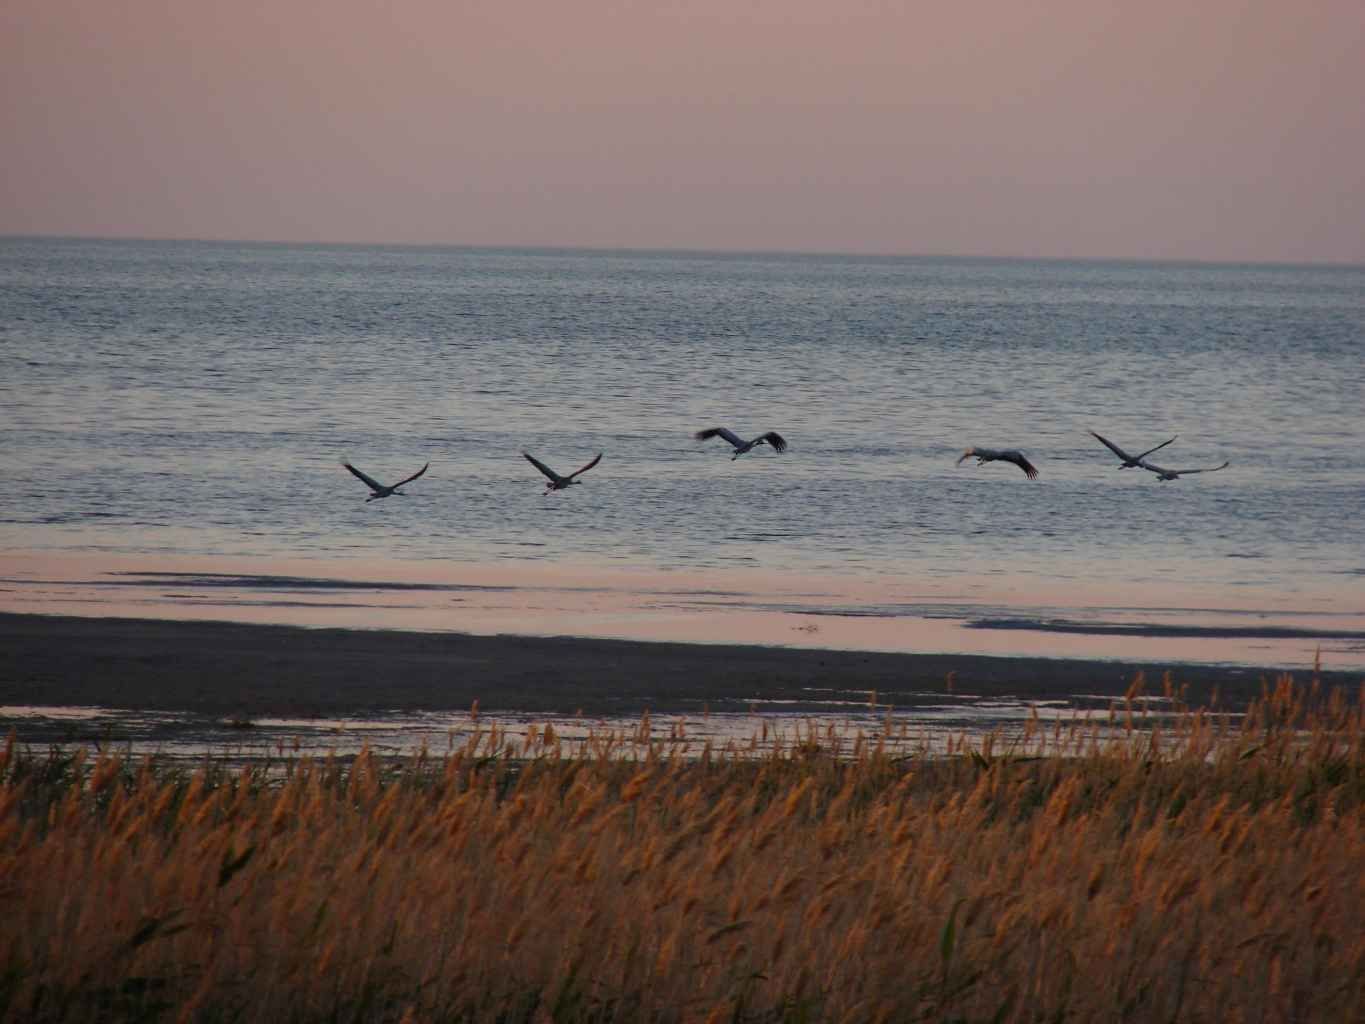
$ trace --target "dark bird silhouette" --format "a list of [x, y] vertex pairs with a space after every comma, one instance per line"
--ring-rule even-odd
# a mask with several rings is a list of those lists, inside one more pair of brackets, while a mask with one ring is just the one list
[[1143, 461], [1145, 457], [1177, 440], [1178, 435], [1136, 456], [1131, 455], [1112, 442], [1092, 430], [1090, 433], [1123, 461], [1118, 469], [1145, 467]]
[[547, 492], [566, 488], [571, 485], [581, 483], [576, 477], [597, 465], [603, 457], [603, 453], [599, 453], [594, 459], [576, 471], [566, 476], [561, 476], [549, 467], [524, 451], [523, 456], [543, 474], [548, 478]]
[[1014, 464], [1023, 470], [1029, 479], [1035, 479], [1038, 475], [1038, 470], [1017, 450], [999, 450], [977, 447], [973, 447], [966, 450], [957, 461], [957, 466], [970, 457], [976, 457], [978, 466], [993, 461], [1006, 461]]
[[784, 452], [788, 446], [787, 442], [777, 431], [770, 431], [750, 440], [743, 440], [726, 427], [715, 427], [699, 431], [694, 435], [695, 439], [704, 441], [717, 436], [721, 437], [732, 445], [735, 450], [732, 456], [732, 461], [760, 444], [768, 443], [776, 452]]
[[1141, 467], [1154, 473], [1159, 481], [1164, 482], [1175, 480], [1182, 476], [1199, 473], [1219, 471], [1228, 467], [1231, 463], [1227, 461], [1215, 467], [1175, 470], [1166, 469], [1153, 464], [1144, 462]]
[[342, 465], [351, 473], [368, 486], [373, 493], [365, 500], [368, 502], [393, 495], [406, 496], [398, 488], [421, 477], [429, 467], [429, 462], [422, 467], [418, 472], [390, 486], [382, 484], [355, 467], [348, 461], [343, 461]]

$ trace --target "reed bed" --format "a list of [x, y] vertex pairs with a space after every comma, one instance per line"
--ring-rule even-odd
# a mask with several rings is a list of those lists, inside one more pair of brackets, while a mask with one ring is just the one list
[[510, 745], [489, 732], [444, 758], [296, 760], [264, 769], [170, 768], [96, 752], [25, 753], [11, 742], [0, 757], [0, 1018], [9, 1021], [163, 1020], [244, 1021], [1262, 1021], [1365, 1020], [1365, 732], [1360, 695], [1326, 694], [1283, 678], [1238, 721], [1190, 709], [1157, 723], [1121, 705], [1119, 733], [1054, 729], [1017, 743], [963, 742], [946, 758], [891, 757], [872, 737], [835, 757], [817, 734], [799, 735], [757, 757], [711, 752], [692, 758], [670, 756], [668, 742], [648, 743], [638, 758], [616, 756], [629, 737], [596, 736], [569, 751], [551, 730]]

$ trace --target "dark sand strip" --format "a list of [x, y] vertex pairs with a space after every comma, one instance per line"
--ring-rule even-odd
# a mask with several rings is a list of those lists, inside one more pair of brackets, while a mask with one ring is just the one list
[[[1244, 705], [1276, 671], [1200, 665], [921, 654], [897, 654], [580, 639], [323, 629], [219, 623], [0, 614], [0, 705], [87, 705], [131, 709], [250, 715], [331, 715], [383, 710], [464, 710], [477, 699], [484, 710], [595, 714], [745, 709], [752, 699], [819, 703], [836, 695], [827, 691], [877, 691], [879, 702], [905, 707], [929, 703], [946, 691], [950, 672], [956, 695], [1021, 697], [1027, 700], [1062, 699], [1082, 693], [1120, 698], [1140, 669], [1148, 675], [1148, 693], [1160, 693], [1162, 673], [1169, 670], [1194, 703], [1206, 703], [1216, 689], [1225, 708]], [[1332, 672], [1321, 675], [1324, 685], [1360, 686], [1360, 673]]]
[[1339, 630], [1273, 626], [1210, 626], [1139, 623], [1089, 622], [1066, 620], [1048, 620], [1025, 618], [984, 618], [964, 621], [964, 628], [987, 630], [1009, 630], [1087, 635], [1105, 635], [1156, 638], [1168, 637], [1222, 639], [1287, 639], [1365, 641], [1365, 632], [1354, 630]]

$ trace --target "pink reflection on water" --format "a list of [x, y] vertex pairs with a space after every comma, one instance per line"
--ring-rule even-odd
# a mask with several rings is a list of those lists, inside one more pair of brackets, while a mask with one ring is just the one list
[[756, 570], [668, 571], [534, 563], [477, 564], [359, 560], [295, 560], [24, 552], [0, 554], [0, 611], [89, 616], [228, 621], [320, 627], [545, 635], [902, 652], [1229, 663], [1300, 668], [1310, 666], [1319, 650], [1326, 668], [1365, 668], [1365, 644], [1358, 639], [1151, 636], [970, 627], [972, 619], [1098, 622], [1128, 626], [1282, 627], [1365, 632], [1365, 611], [1356, 588], [1295, 594], [1290, 605], [1280, 595], [1253, 590], [1148, 583], [1124, 588], [1121, 595], [1094, 584], [1000, 576], [899, 580], [884, 577], [814, 576]]

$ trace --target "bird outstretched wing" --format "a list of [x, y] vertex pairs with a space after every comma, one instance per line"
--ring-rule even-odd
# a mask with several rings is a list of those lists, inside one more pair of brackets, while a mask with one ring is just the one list
[[776, 452], [784, 452], [788, 446], [787, 442], [777, 431], [769, 431], [761, 436], [758, 440], [767, 442]]
[[1230, 461], [1226, 461], [1220, 466], [1181, 470], [1173, 471], [1182, 476], [1197, 473], [1212, 472], [1224, 469], [1230, 465]]
[[704, 441], [716, 436], [720, 436], [736, 448], [742, 447], [745, 442], [726, 427], [713, 427], [696, 432], [695, 439]]
[[579, 469], [569, 475], [566, 479], [572, 480], [577, 476], [591, 469], [599, 463], [603, 457], [603, 453], [599, 453], [594, 459]]
[[1164, 442], [1140, 454], [1134, 461], [1140, 462], [1147, 456], [1171, 443], [1179, 437], [1176, 435]]
[[395, 488], [399, 487], [414, 480], [415, 480], [424, 475], [429, 467], [429, 462], [417, 472], [394, 485]]
[[386, 487], [355, 467], [347, 461], [343, 461], [342, 464], [345, 468], [364, 483], [371, 489], [376, 492], [383, 491]]
[[[1130, 455], [1117, 445], [1092, 430], [1090, 433], [1124, 462], [1135, 462], [1143, 456], [1134, 457]], [[1158, 449], [1152, 449], [1153, 452]], [[1151, 454], [1149, 452], [1143, 454]]]
[[564, 479], [547, 466], [526, 452], [523, 452], [523, 456], [534, 466], [551, 481], [557, 483]]
[[1016, 451], [1012, 451], [1005, 454], [1005, 460], [1013, 463], [1023, 470], [1029, 479], [1036, 479], [1038, 475], [1038, 471], [1021, 452]]

